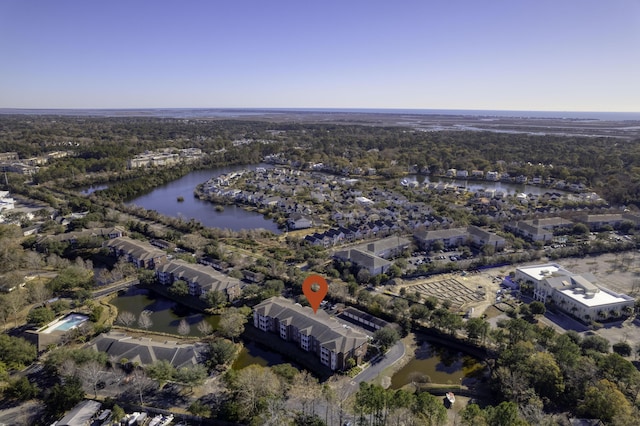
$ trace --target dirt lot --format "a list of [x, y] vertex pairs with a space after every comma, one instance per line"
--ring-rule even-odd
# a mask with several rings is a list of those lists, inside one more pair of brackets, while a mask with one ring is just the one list
[[473, 316], [479, 316], [490, 306], [495, 302], [496, 292], [499, 288], [499, 280], [495, 278], [500, 272], [495, 269], [476, 273], [467, 273], [445, 274], [427, 278], [403, 282], [392, 289], [396, 294], [404, 287], [409, 295], [418, 291], [423, 298], [433, 296], [442, 301], [447, 300], [451, 303], [451, 307], [461, 312], [467, 312], [473, 307]]
[[640, 253], [636, 251], [630, 252], [610, 254], [580, 258], [563, 259], [556, 262], [566, 269], [576, 273], [591, 273], [598, 278], [598, 284], [614, 291], [624, 293], [636, 297], [640, 288]]

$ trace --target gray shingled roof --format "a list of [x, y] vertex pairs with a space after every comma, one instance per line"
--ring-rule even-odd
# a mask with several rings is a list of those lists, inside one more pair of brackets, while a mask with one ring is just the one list
[[217, 290], [222, 291], [228, 288], [241, 285], [239, 280], [221, 273], [209, 266], [198, 264], [192, 264], [182, 260], [177, 259], [160, 266], [157, 270], [164, 273], [169, 273], [173, 275], [174, 279], [183, 279], [188, 282], [193, 282], [199, 284], [201, 288], [210, 291]]
[[427, 241], [445, 239], [453, 238], [458, 237], [463, 237], [467, 235], [467, 228], [452, 228], [450, 229], [433, 230], [423, 231], [419, 231], [414, 234], [419, 239]]
[[132, 256], [137, 259], [142, 260], [153, 259], [167, 254], [166, 253], [148, 243], [134, 240], [127, 237], [119, 237], [114, 239], [107, 241], [106, 246], [122, 251]]
[[304, 334], [312, 336], [324, 347], [337, 353], [347, 352], [364, 344], [368, 340], [366, 335], [351, 329], [346, 329], [338, 322], [330, 317], [324, 310], [318, 310], [315, 314], [310, 307], [303, 307], [287, 299], [280, 297], [272, 297], [255, 306], [255, 309], [260, 315], [278, 319], [282, 323], [294, 326]]
[[97, 351], [107, 353], [108, 356], [113, 357], [118, 360], [124, 358], [132, 362], [138, 362], [142, 365], [148, 365], [160, 360], [165, 360], [170, 362], [173, 366], [177, 368], [194, 365], [199, 363], [201, 358], [200, 352], [204, 349], [204, 345], [194, 345], [178, 344], [175, 342], [160, 342], [149, 339], [141, 338], [134, 338], [123, 333], [111, 332], [110, 333], [102, 334], [95, 338], [88, 346]]
[[390, 266], [392, 262], [365, 251], [363, 251], [356, 249], [347, 249], [335, 253], [334, 257], [341, 259], [350, 261], [361, 267], [364, 267], [368, 269], [375, 269], [383, 267]]

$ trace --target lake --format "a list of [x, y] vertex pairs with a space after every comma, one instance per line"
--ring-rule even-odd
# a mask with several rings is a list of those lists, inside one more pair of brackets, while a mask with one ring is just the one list
[[413, 382], [427, 382], [441, 384], [454, 384], [470, 385], [477, 381], [484, 371], [484, 367], [477, 358], [435, 343], [421, 342], [415, 353], [415, 357], [393, 375], [391, 379], [391, 389], [398, 389]]
[[[156, 188], [148, 193], [126, 202], [126, 204], [139, 206], [149, 210], [154, 210], [166, 216], [182, 218], [186, 220], [194, 219], [205, 226], [236, 231], [251, 229], [264, 229], [279, 234], [281, 232], [276, 223], [257, 212], [248, 211], [237, 205], [224, 205], [222, 211], [218, 211], [215, 204], [195, 197], [194, 190], [197, 186], [213, 177], [239, 170], [247, 169], [254, 170], [258, 167], [272, 168], [272, 165], [262, 163], [257, 165], [221, 167], [205, 170], [196, 170], [174, 181]], [[419, 183], [434, 182], [453, 183], [473, 191], [481, 189], [495, 189], [510, 194], [521, 193], [539, 195], [549, 192], [565, 193], [565, 191], [530, 185], [488, 181], [477, 181], [431, 178], [421, 175], [410, 175], [405, 178]], [[102, 185], [80, 188], [84, 195], [106, 187]], [[183, 201], [178, 201], [178, 197], [182, 197]]]
[[[118, 309], [118, 313], [125, 311], [130, 312], [138, 317], [141, 312], [145, 310], [151, 312], [150, 317], [153, 325], [147, 330], [151, 331], [178, 335], [178, 325], [182, 319], [186, 320], [190, 327], [190, 333], [187, 335], [197, 337], [202, 336], [197, 327], [200, 322], [205, 321], [215, 330], [219, 322], [219, 315], [209, 315], [193, 311], [171, 300], [156, 294], [148, 290], [134, 287], [126, 291], [119, 294], [109, 302]], [[139, 328], [138, 324], [134, 323], [130, 328]]]
[[[139, 206], [149, 210], [154, 210], [161, 214], [171, 217], [179, 217], [187, 220], [194, 219], [205, 226], [238, 231], [248, 229], [264, 229], [276, 233], [281, 233], [274, 221], [265, 218], [262, 214], [245, 210], [237, 205], [225, 205], [223, 211], [216, 211], [216, 205], [208, 201], [201, 200], [194, 197], [194, 191], [197, 185], [201, 184], [213, 177], [235, 171], [246, 169], [254, 170], [258, 167], [270, 168], [274, 166], [266, 164], [259, 164], [250, 166], [234, 166], [194, 171], [181, 178], [156, 188], [152, 191], [127, 202], [126, 204]], [[183, 197], [184, 201], [179, 202], [177, 197]]]

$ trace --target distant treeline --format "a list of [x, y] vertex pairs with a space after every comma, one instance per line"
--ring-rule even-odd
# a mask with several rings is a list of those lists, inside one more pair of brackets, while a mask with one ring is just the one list
[[[587, 185], [614, 205], [640, 204], [640, 139], [632, 141], [610, 138], [455, 131], [428, 132], [402, 127], [390, 127], [343, 124], [274, 123], [266, 121], [161, 119], [157, 118], [108, 118], [41, 116], [0, 116], [0, 152], [17, 152], [22, 159], [60, 150], [71, 151], [73, 156], [56, 160], [53, 164], [37, 173], [34, 180], [39, 183], [61, 178], [68, 181], [90, 173], [116, 173], [129, 180], [126, 170], [127, 160], [140, 153], [166, 147], [186, 148], [193, 147], [202, 149], [207, 155], [203, 161], [190, 168], [235, 164], [251, 164], [260, 162], [265, 155], [280, 154], [290, 163], [301, 166], [309, 162], [322, 162], [353, 167], [374, 168], [384, 176], [393, 176], [406, 172], [409, 168], [434, 173], [451, 168], [457, 169], [507, 172], [513, 175], [537, 176]], [[131, 190], [114, 190], [113, 199], [131, 196]], [[240, 140], [251, 141], [245, 144], [232, 143]], [[137, 171], [136, 175], [142, 177], [145, 173]], [[132, 192], [144, 190], [143, 185]]]

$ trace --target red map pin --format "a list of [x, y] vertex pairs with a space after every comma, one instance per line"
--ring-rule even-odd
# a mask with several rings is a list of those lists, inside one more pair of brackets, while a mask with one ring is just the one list
[[307, 277], [303, 282], [302, 287], [303, 291], [315, 313], [316, 313], [321, 303], [326, 295], [328, 291], [328, 284], [326, 280], [319, 275], [314, 274]]

